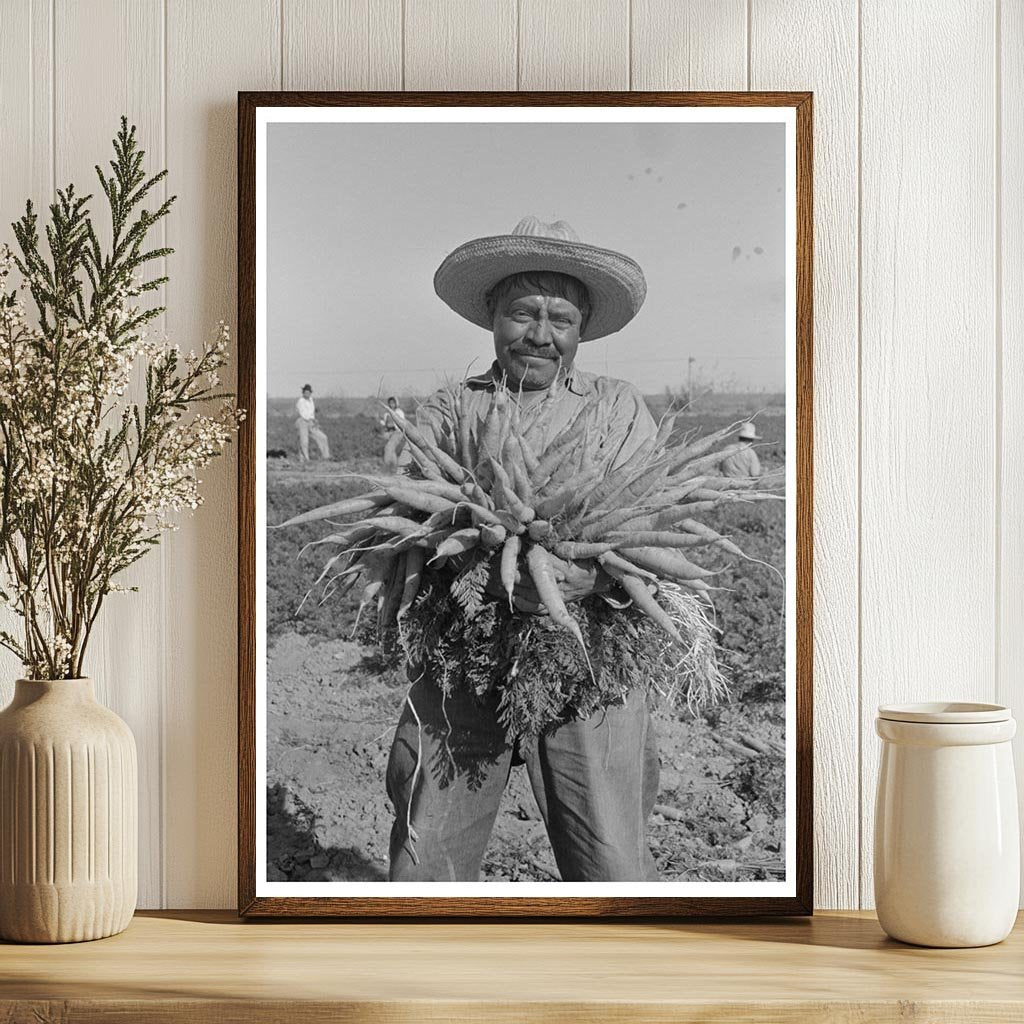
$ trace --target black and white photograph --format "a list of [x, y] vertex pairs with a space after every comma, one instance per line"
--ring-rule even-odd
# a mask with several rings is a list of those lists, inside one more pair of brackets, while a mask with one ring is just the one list
[[255, 605], [256, 896], [265, 897], [787, 897], [796, 894], [796, 466], [795, 144], [792, 108], [677, 107], [665, 108], [275, 108], [258, 111], [256, 132]]

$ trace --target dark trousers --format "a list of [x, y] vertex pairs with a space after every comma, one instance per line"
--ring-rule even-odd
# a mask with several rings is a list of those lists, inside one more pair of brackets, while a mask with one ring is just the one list
[[625, 705], [603, 709], [586, 720], [567, 723], [550, 734], [509, 744], [497, 717], [496, 702], [483, 703], [464, 693], [443, 699], [440, 689], [426, 678], [413, 683], [394, 737], [387, 772], [387, 789], [396, 813], [390, 842], [390, 881], [476, 881], [514, 758], [524, 762], [563, 881], [657, 881], [657, 871], [646, 838], [646, 824], [657, 796], [659, 769], [655, 731], [643, 692], [633, 691]]

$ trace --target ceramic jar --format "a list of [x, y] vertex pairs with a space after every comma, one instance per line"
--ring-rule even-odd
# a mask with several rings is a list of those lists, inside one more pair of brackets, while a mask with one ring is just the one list
[[905, 942], [932, 947], [965, 947], [989, 945], [1005, 939], [1014, 924], [1019, 902], [1019, 843], [1017, 799], [1011, 745], [1016, 726], [1008, 708], [995, 704], [931, 703], [881, 706], [875, 726], [883, 744], [875, 813], [874, 890], [879, 923], [891, 937]]
[[100, 938], [123, 930], [131, 920], [137, 898], [137, 767], [135, 741], [126, 723], [96, 701], [91, 679], [53, 680], [17, 680], [13, 702], [0, 713], [0, 939], [40, 943], [71, 942]]

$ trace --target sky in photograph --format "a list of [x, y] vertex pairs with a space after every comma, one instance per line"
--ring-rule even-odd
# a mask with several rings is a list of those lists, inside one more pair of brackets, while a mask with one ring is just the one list
[[784, 390], [784, 127], [780, 124], [272, 124], [268, 130], [268, 394], [291, 398], [308, 382], [319, 396], [426, 395], [446, 376], [459, 379], [471, 363], [476, 373], [494, 358], [491, 334], [456, 315], [433, 293], [432, 274], [448, 252], [474, 237], [509, 233], [522, 216], [533, 214], [546, 221], [568, 220], [582, 241], [623, 252], [641, 264], [648, 282], [647, 300], [636, 318], [616, 335], [580, 345], [577, 366], [632, 381], [648, 394], [684, 387], [691, 368], [695, 386], [768, 392]]

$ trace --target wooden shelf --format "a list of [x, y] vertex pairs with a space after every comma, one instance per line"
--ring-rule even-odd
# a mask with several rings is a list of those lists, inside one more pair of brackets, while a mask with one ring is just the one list
[[233, 912], [163, 912], [140, 912], [124, 934], [97, 942], [59, 946], [0, 945], [0, 1021], [6, 1024], [47, 1021], [76, 1024], [104, 1021], [239, 1024], [250, 1021], [355, 1022], [415, 1021], [562, 1022], [819, 1022], [1007, 1022], [1024, 1020], [1024, 919], [1005, 943], [981, 949], [932, 951], [887, 940], [869, 912], [827, 912], [806, 918], [754, 922], [542, 923], [239, 921]]

